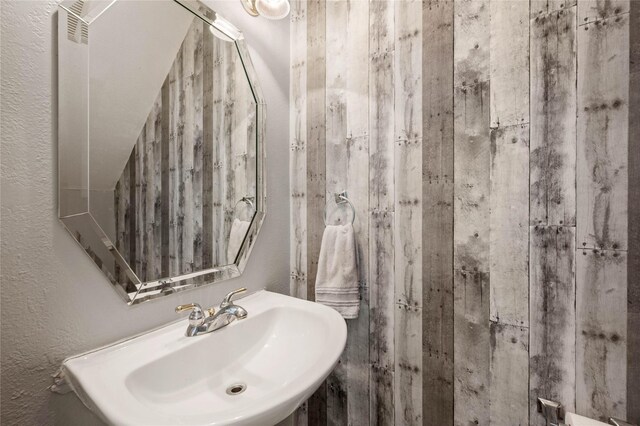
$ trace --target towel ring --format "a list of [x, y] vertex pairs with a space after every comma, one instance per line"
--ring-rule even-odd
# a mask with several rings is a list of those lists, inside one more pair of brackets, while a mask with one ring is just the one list
[[239, 203], [244, 203], [250, 207], [253, 213], [255, 212], [254, 197], [246, 196], [244, 196], [236, 202], [233, 209], [234, 215]]
[[254, 210], [255, 210], [254, 203], [254, 197], [244, 196], [236, 202], [234, 206], [234, 210], [236, 209], [239, 203], [243, 202], [247, 204]]
[[[350, 207], [352, 212], [352, 217], [351, 224], [353, 225], [355, 221], [356, 213], [355, 208], [351, 201], [347, 197], [347, 191], [336, 193], [334, 195], [334, 200], [337, 206], [338, 205], [347, 203]], [[323, 220], [326, 227], [327, 225], [327, 207], [325, 204], [323, 215]]]

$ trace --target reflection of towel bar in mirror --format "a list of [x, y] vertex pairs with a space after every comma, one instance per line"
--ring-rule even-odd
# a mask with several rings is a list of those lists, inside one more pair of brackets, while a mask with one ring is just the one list
[[252, 217], [255, 212], [255, 207], [254, 200], [255, 202], [255, 197], [248, 196], [244, 196], [236, 202], [233, 209], [233, 217], [236, 217], [236, 212], [239, 204], [244, 203], [245, 205], [249, 207], [248, 216], [250, 222]]
[[238, 200], [234, 206], [234, 211], [237, 207], [239, 203], [240, 205], [241, 201], [250, 206], [252, 211], [255, 210], [254, 203], [255, 197], [245, 196]]
[[[346, 191], [341, 191], [343, 192], [338, 192], [333, 194], [334, 196], [334, 200], [337, 206], [343, 204], [347, 204], [351, 207], [352, 215], [351, 224], [354, 224], [356, 215], [355, 207], [349, 199]], [[323, 216], [323, 220], [326, 227], [327, 225], [327, 208], [325, 204]]]

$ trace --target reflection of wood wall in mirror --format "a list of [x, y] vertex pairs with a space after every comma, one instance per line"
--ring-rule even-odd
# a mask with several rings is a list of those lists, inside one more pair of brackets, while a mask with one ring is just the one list
[[[143, 282], [231, 263], [235, 259], [227, 259], [226, 247], [233, 218], [244, 214], [245, 205], [234, 207], [241, 197], [256, 194], [255, 104], [235, 44], [216, 39], [203, 22], [196, 19], [190, 28], [144, 125], [116, 187], [115, 193], [117, 248]], [[117, 275], [124, 281], [124, 271], [116, 271]]]

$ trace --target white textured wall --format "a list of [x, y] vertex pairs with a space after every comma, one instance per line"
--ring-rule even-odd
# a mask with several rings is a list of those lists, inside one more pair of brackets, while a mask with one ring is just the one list
[[3, 1], [1, 7], [1, 82], [2, 132], [1, 157], [1, 240], [2, 252], [1, 323], [1, 424], [6, 425], [79, 425], [100, 424], [73, 394], [63, 396], [51, 394], [47, 389], [51, 382], [51, 376], [65, 357], [84, 351], [151, 328], [175, 319], [174, 305], [195, 301], [208, 305], [215, 303], [229, 290], [242, 286], [253, 290], [264, 287], [284, 293], [288, 291], [288, 89], [289, 35], [288, 20], [274, 22], [248, 17], [237, 0], [211, 2], [211, 6], [244, 31], [268, 102], [268, 131], [267, 138], [269, 211], [261, 234], [244, 275], [240, 278], [129, 308], [111, 288], [101, 273], [62, 227], [56, 216], [56, 57], [56, 1]]

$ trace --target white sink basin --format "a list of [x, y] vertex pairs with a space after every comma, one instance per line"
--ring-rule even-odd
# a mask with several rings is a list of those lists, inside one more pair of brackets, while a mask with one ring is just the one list
[[[248, 317], [208, 334], [192, 337], [184, 336], [187, 325], [186, 319], [120, 343], [86, 354], [67, 359], [62, 365], [66, 379], [85, 404], [110, 424], [125, 425], [272, 425], [284, 419], [311, 395], [334, 368], [346, 342], [346, 324], [337, 312], [325, 306], [265, 291], [260, 291], [235, 302], [248, 311]], [[247, 389], [235, 395], [228, 394], [227, 389], [236, 384], [245, 385]]]

